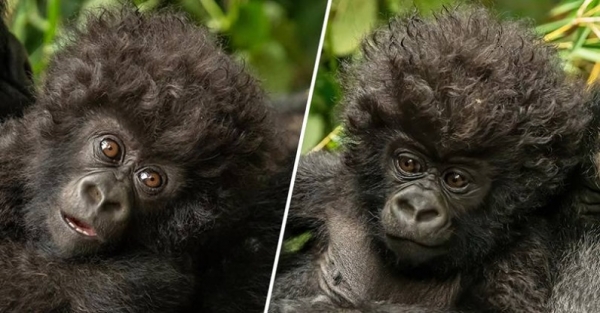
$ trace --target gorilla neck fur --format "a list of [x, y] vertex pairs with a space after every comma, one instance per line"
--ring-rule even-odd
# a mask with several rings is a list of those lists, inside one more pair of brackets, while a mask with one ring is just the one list
[[[368, 214], [359, 213], [355, 210], [338, 210], [346, 205], [337, 203], [336, 208], [331, 207], [326, 210], [328, 217], [326, 226], [329, 234], [329, 244], [319, 259], [319, 285], [324, 292], [338, 303], [345, 303], [355, 306], [364, 301], [378, 300], [399, 303], [418, 303], [424, 299], [430, 299], [434, 307], [449, 307], [460, 297], [461, 287], [463, 280], [459, 272], [449, 272], [442, 276], [430, 272], [426, 275], [409, 275], [405, 272], [398, 269], [392, 261], [393, 252], [384, 250], [385, 246], [369, 232], [370, 228]], [[419, 273], [428, 273], [424, 268]]]

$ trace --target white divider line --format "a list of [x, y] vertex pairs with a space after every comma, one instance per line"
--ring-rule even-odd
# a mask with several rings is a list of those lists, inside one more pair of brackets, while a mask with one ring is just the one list
[[317, 74], [319, 67], [322, 50], [330, 12], [331, 0], [328, 0], [318, 47], [316, 55], [314, 68], [308, 98], [304, 115], [302, 129], [299, 140], [298, 147], [293, 170], [285, 209], [276, 253], [274, 261], [272, 273], [267, 297], [265, 307], [264, 313], [268, 313], [271, 298], [280, 255], [283, 242], [284, 233], [291, 201], [292, 194], [299, 161], [301, 154], [301, 149], [306, 129], [306, 127], [310, 105], [313, 95]]

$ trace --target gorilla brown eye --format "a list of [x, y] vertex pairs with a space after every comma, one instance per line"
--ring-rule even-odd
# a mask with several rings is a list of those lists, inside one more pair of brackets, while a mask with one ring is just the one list
[[139, 178], [142, 183], [146, 186], [152, 188], [159, 188], [162, 184], [162, 179], [159, 173], [155, 172], [151, 170], [146, 170], [139, 173]]
[[103, 155], [112, 160], [120, 160], [121, 154], [121, 150], [122, 150], [119, 144], [115, 141], [109, 138], [104, 138], [100, 143], [100, 148], [103, 154]]
[[400, 156], [397, 161], [399, 167], [401, 171], [411, 174], [418, 173], [422, 172], [422, 168], [420, 162], [415, 159], [408, 156]]
[[449, 187], [457, 189], [463, 188], [468, 185], [469, 181], [465, 176], [456, 172], [451, 172], [447, 174], [446, 173], [445, 179], [444, 177], [445, 182]]

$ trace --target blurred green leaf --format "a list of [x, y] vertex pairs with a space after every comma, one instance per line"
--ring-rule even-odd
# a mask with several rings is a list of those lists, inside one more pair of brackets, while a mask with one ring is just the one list
[[339, 0], [336, 8], [335, 15], [330, 18], [328, 33], [332, 47], [333, 54], [341, 56], [349, 54], [357, 48], [364, 35], [369, 32], [376, 22], [377, 12], [377, 1], [365, 1]]
[[279, 42], [272, 41], [263, 45], [262, 49], [256, 51], [251, 54], [248, 60], [253, 66], [254, 69], [256, 69], [258, 77], [260, 77], [265, 87], [269, 90], [276, 93], [285, 93], [292, 80], [292, 66], [287, 58], [286, 51]]
[[312, 237], [312, 233], [311, 232], [307, 232], [305, 233], [289, 239], [284, 242], [283, 244], [282, 251], [285, 253], [292, 253], [296, 252], [302, 248]]
[[596, 62], [600, 62], [600, 51], [598, 50], [589, 49], [584, 47], [581, 47], [577, 49], [572, 51], [572, 53], [571, 53], [573, 57], [578, 57], [595, 63]]
[[234, 47], [247, 47], [251, 48], [262, 45], [269, 40], [270, 30], [270, 22], [266, 14], [264, 4], [260, 2], [252, 1], [239, 7], [239, 14], [236, 21], [232, 26], [229, 32], [231, 36], [232, 42]]
[[564, 3], [560, 4], [552, 9], [549, 13], [550, 16], [554, 16], [561, 15], [567, 13], [572, 13], [574, 14], [577, 9], [582, 5], [584, 0], [576, 0], [574, 1], [565, 1]]
[[560, 20], [547, 23], [540, 25], [536, 27], [536, 31], [541, 34], [544, 34], [549, 33], [571, 22], [573, 18], [571, 17], [567, 17]]
[[573, 41], [573, 45], [572, 50], [576, 50], [580, 48], [584, 43], [588, 37], [591, 32], [591, 28], [583, 27], [585, 28], [581, 28], [577, 29], [576, 33], [575, 38]]
[[306, 124], [306, 130], [304, 134], [304, 139], [302, 145], [301, 152], [306, 153], [309, 151], [322, 140], [323, 136], [324, 128], [324, 124], [323, 117], [320, 115], [309, 114]]

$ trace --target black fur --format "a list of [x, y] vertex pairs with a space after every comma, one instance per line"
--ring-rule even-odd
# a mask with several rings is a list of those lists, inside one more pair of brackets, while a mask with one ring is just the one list
[[[32, 70], [27, 58], [27, 54], [24, 47], [20, 43], [15, 36], [11, 34], [4, 22], [0, 22], [0, 122], [11, 116], [21, 116], [25, 108], [33, 102], [32, 85]], [[4, 1], [0, 1], [0, 19], [4, 17], [5, 5]]]
[[[274, 114], [266, 104], [265, 95], [255, 79], [227, 56], [206, 29], [195, 26], [183, 16], [167, 12], [146, 15], [127, 8], [90, 16], [85, 26], [70, 33], [66, 43], [52, 60], [38, 102], [20, 119], [12, 119], [2, 125], [0, 145], [0, 236], [0, 279], [6, 283], [0, 284], [0, 308], [13, 312], [168, 312], [179, 310], [198, 312], [258, 312], [263, 309], [289, 180], [289, 161]], [[81, 174], [94, 170], [81, 165], [88, 137], [99, 132], [116, 133], [127, 141], [126, 153], [136, 153], [136, 162], [157, 163], [168, 169], [172, 191], [160, 201], [136, 204], [131, 222], [121, 241], [97, 252], [65, 256], [56, 252], [56, 245], [49, 233], [51, 227], [59, 227], [51, 219], [69, 181]]]
[[553, 239], [556, 262], [553, 266], [552, 294], [548, 303], [548, 312], [558, 313], [577, 312], [598, 312], [600, 308], [600, 301], [598, 297], [600, 290], [600, 190], [600, 131], [600, 93], [597, 86], [593, 86], [593, 92], [594, 98], [590, 101], [593, 114], [593, 119], [582, 146], [582, 153], [585, 157], [580, 175], [574, 178], [569, 191], [562, 201], [562, 207], [555, 223], [557, 230]]
[[[423, 310], [493, 312], [543, 312], [550, 293], [552, 254], [552, 229], [549, 217], [557, 209], [547, 204], [564, 190], [565, 182], [580, 161], [579, 147], [591, 113], [584, 104], [586, 98], [582, 84], [566, 79], [553, 48], [546, 46], [530, 27], [519, 22], [501, 22], [483, 9], [463, 7], [445, 12], [430, 20], [415, 16], [392, 20], [388, 26], [376, 31], [363, 44], [363, 59], [350, 67], [347, 75], [343, 117], [347, 140], [341, 153], [308, 155], [300, 164], [288, 223], [294, 234], [303, 229], [315, 228], [312, 241], [296, 256], [288, 256], [279, 272], [271, 311], [277, 312], [324, 312], [347, 308], [370, 312], [419, 312]], [[407, 137], [417, 142], [436, 160], [457, 155], [478, 159], [491, 183], [485, 198], [473, 208], [452, 212], [453, 234], [448, 254], [415, 268], [404, 268], [383, 242], [381, 212], [388, 196], [398, 188], [390, 174], [387, 160], [395, 142]]]
[[559, 240], [563, 242], [564, 248], [560, 249], [559, 257], [555, 270], [556, 277], [554, 277], [552, 292], [548, 304], [547, 312], [557, 313], [578, 312], [587, 313], [598, 312], [600, 309], [600, 302], [597, 295], [600, 294], [600, 272], [600, 232], [597, 227], [564, 224], [563, 226], [582, 227], [578, 232], [571, 231], [569, 236], [562, 235]]

